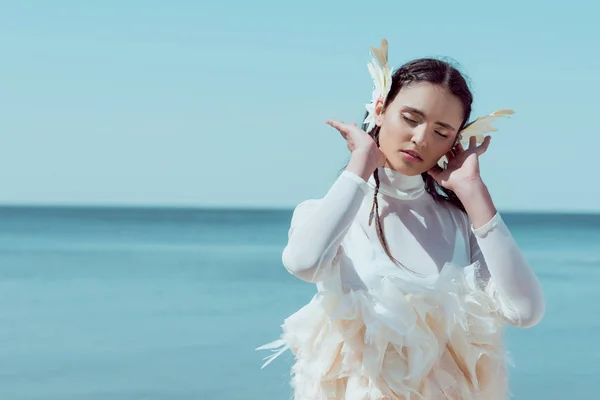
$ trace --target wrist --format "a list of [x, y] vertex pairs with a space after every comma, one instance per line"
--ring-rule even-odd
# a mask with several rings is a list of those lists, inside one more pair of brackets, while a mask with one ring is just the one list
[[351, 153], [350, 160], [346, 168], [347, 171], [352, 172], [361, 177], [363, 180], [367, 181], [376, 169], [376, 165], [372, 160], [372, 156], [369, 150], [357, 149]]
[[488, 223], [494, 216], [497, 212], [488, 189], [481, 179], [477, 179], [456, 188], [455, 193], [465, 208], [474, 228], [476, 229]]
[[467, 180], [459, 184], [452, 188], [452, 190], [459, 198], [462, 202], [467, 201], [470, 197], [477, 196], [484, 193], [488, 192], [487, 187], [483, 181], [480, 177], [468, 180]]

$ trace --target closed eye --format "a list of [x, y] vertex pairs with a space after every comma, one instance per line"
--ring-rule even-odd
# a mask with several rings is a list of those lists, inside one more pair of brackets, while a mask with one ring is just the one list
[[418, 122], [415, 120], [409, 118], [405, 116], [403, 116], [403, 119], [409, 123], [411, 124], [415, 124], [415, 126]]
[[[404, 115], [402, 115], [402, 118], [408, 123], [412, 125], [416, 125], [420, 123], [419, 122]], [[436, 130], [435, 133], [444, 138], [448, 138], [448, 135]]]

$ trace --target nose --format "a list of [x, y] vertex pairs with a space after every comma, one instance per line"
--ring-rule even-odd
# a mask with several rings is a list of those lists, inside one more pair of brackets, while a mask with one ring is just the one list
[[412, 140], [411, 140], [416, 146], [420, 147], [424, 147], [426, 143], [425, 141], [426, 139], [426, 135], [427, 131], [426, 124], [422, 124], [414, 128], [413, 133]]

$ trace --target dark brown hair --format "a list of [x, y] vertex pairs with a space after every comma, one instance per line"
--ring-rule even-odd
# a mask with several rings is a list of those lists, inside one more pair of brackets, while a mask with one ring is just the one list
[[[391, 88], [384, 104], [384, 110], [395, 98], [403, 87], [410, 84], [420, 82], [426, 82], [444, 87], [460, 100], [463, 106], [463, 120], [459, 132], [466, 126], [471, 113], [473, 96], [463, 75], [453, 66], [448, 62], [430, 58], [422, 58], [408, 62], [393, 72]], [[425, 171], [422, 175], [426, 191], [438, 202], [448, 202], [464, 212], [465, 208], [455, 193], [441, 186]], [[372, 173], [376, 184], [373, 202], [373, 210], [377, 235], [385, 252], [391, 260], [401, 265], [392, 255], [384, 235], [379, 214], [378, 201], [377, 197], [380, 183], [377, 169]], [[379, 146], [379, 139], [380, 127], [374, 126], [368, 133]], [[363, 124], [362, 129], [366, 130], [366, 124]]]

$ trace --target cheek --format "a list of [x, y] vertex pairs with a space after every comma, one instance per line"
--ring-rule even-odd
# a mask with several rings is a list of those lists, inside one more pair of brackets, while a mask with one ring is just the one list
[[432, 154], [439, 158], [444, 155], [451, 150], [456, 142], [456, 135], [452, 135], [451, 137], [447, 138], [435, 138], [439, 140], [433, 142], [431, 146]]
[[452, 145], [445, 141], [440, 141], [440, 143], [436, 143], [435, 146], [432, 146], [431, 151], [432, 157], [438, 159], [447, 153], [452, 147]]
[[391, 118], [386, 116], [382, 125], [379, 136], [379, 142], [383, 151], [383, 147], [393, 147], [395, 152], [406, 143], [404, 142], [409, 142], [412, 135], [411, 128], [402, 123], [398, 118], [392, 117]]

